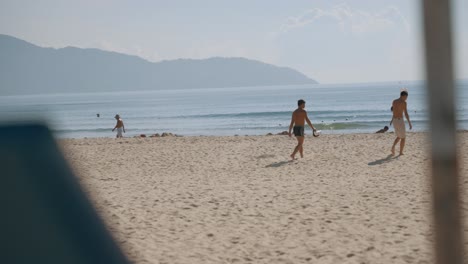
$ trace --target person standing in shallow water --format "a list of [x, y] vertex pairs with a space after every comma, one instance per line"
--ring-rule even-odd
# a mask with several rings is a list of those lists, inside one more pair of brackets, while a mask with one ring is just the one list
[[393, 124], [397, 138], [395, 140], [391, 149], [392, 155], [395, 155], [395, 147], [401, 139], [400, 148], [400, 155], [404, 155], [403, 154], [406, 138], [406, 130], [405, 123], [403, 118], [403, 114], [404, 114], [408, 122], [410, 130], [412, 129], [412, 126], [407, 109], [407, 105], [406, 101], [408, 97], [408, 92], [404, 89], [400, 94], [400, 98], [394, 100], [392, 104], [393, 112]]
[[289, 128], [289, 137], [293, 136], [291, 132], [293, 130], [294, 135], [298, 142], [293, 152], [290, 156], [294, 161], [296, 155], [298, 151], [303, 159], [303, 145], [305, 133], [304, 134], [305, 125], [305, 121], [311, 127], [314, 132], [316, 130], [309, 119], [306, 111], [304, 110], [306, 101], [299, 99], [298, 102], [298, 107], [292, 114], [291, 122]]

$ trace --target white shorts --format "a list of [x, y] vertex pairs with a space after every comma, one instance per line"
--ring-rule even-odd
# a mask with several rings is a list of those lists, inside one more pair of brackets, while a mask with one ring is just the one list
[[395, 131], [397, 137], [402, 139], [406, 137], [406, 130], [405, 123], [403, 118], [393, 118], [393, 124]]
[[122, 132], [123, 132], [123, 128], [121, 127], [119, 128], [117, 128], [117, 136], [119, 137], [123, 137]]

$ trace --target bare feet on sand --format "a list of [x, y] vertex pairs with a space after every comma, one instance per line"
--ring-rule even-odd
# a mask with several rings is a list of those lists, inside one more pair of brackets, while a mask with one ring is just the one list
[[391, 155], [394, 156], [395, 154], [395, 146], [393, 146], [391, 150]]

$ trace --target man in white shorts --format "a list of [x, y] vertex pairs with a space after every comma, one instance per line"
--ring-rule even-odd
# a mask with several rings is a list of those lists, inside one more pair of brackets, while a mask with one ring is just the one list
[[116, 137], [118, 138], [122, 138], [123, 136], [122, 132], [125, 133], [125, 129], [124, 124], [122, 120], [118, 114], [115, 117], [115, 118], [117, 121], [116, 125], [115, 126], [112, 131], [115, 131], [113, 130], [117, 129], [117, 133]]
[[407, 109], [407, 105], [406, 101], [408, 96], [408, 92], [404, 89], [400, 94], [400, 98], [394, 100], [392, 104], [393, 112], [393, 124], [395, 131], [397, 137], [394, 142], [391, 151], [392, 155], [395, 155], [395, 148], [398, 142], [401, 140], [400, 147], [400, 155], [403, 155], [404, 145], [405, 147], [406, 134], [406, 130], [405, 123], [403, 118], [403, 114], [404, 114], [408, 122], [410, 130], [412, 126]]

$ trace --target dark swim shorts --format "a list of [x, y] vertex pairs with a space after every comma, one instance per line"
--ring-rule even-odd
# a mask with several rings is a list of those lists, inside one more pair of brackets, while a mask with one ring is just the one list
[[299, 136], [303, 137], [304, 135], [304, 126], [294, 126], [293, 131], [295, 136], [297, 137]]

